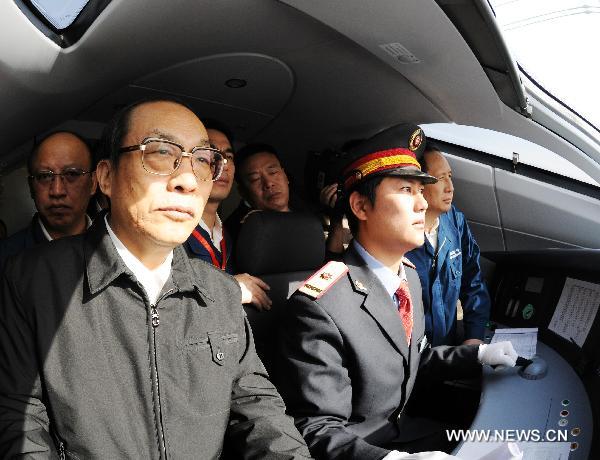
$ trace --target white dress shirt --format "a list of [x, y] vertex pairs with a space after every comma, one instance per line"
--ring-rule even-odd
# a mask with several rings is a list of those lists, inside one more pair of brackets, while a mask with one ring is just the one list
[[202, 218], [199, 223], [199, 224], [209, 235], [211, 239], [213, 244], [216, 248], [220, 248], [220, 245], [223, 238], [223, 226], [221, 220], [217, 212], [214, 225], [212, 231], [211, 231], [203, 220]]
[[170, 252], [163, 263], [153, 270], [147, 268], [139, 259], [134, 256], [118, 238], [111, 228], [105, 214], [104, 218], [109, 235], [119, 254], [125, 264], [143, 287], [151, 304], [155, 304], [161, 291], [169, 277], [171, 272], [171, 267], [173, 256], [173, 251]]
[[430, 232], [425, 231], [425, 235], [428, 241], [429, 241], [433, 248], [434, 253], [436, 252], [438, 244], [438, 234], [439, 222], [439, 218], [436, 218], [436, 220], [433, 225]]
[[[38, 221], [40, 225], [42, 232], [45, 237], [47, 241], [52, 241], [53, 239], [47, 230], [42, 221], [38, 216]], [[91, 226], [92, 222], [90, 217], [86, 214], [85, 216], [86, 220], [86, 229], [87, 229]]]

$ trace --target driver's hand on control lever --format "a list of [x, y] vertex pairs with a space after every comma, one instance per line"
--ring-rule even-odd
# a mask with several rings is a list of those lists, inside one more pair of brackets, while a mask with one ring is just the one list
[[510, 341], [504, 341], [490, 344], [483, 344], [479, 345], [478, 355], [478, 359], [481, 364], [487, 364], [491, 366], [495, 366], [499, 365], [503, 366], [514, 367], [518, 356]]

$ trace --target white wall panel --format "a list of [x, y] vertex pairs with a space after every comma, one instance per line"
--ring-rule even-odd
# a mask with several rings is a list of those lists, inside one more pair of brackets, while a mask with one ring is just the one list
[[469, 220], [484, 224], [498, 227], [501, 225], [496, 198], [494, 194], [494, 186], [493, 167], [470, 160], [448, 154], [445, 154], [451, 166], [453, 172], [454, 192], [454, 204], [466, 215]]
[[[534, 236], [540, 236], [554, 241], [549, 241], [547, 246], [541, 247], [557, 247], [554, 243], [559, 242], [590, 248], [600, 248], [600, 200], [552, 185], [502, 170], [496, 170], [496, 188], [501, 217], [506, 236], [511, 231]], [[514, 236], [512, 245], [523, 246], [523, 241], [517, 243], [518, 239]], [[511, 250], [516, 248], [507, 242], [507, 249]], [[530, 246], [519, 249], [534, 249]]]

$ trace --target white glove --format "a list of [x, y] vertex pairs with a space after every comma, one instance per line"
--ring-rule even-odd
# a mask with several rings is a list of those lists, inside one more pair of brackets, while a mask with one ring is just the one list
[[516, 443], [511, 442], [509, 443], [503, 444], [498, 447], [482, 457], [479, 458], [479, 460], [522, 460], [524, 455], [524, 454]]
[[453, 456], [447, 454], [443, 452], [437, 451], [414, 453], [400, 452], [395, 450], [390, 452], [381, 460], [461, 460], [457, 457]]
[[497, 365], [501, 365], [510, 367], [514, 367], [518, 356], [510, 341], [504, 341], [490, 344], [483, 344], [479, 345], [478, 354], [478, 359], [481, 364], [487, 364], [492, 366]]

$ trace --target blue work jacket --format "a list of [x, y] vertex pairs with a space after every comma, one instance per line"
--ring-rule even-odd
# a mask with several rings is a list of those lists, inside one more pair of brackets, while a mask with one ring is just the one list
[[452, 206], [450, 210], [439, 217], [438, 238], [438, 249], [436, 254], [426, 237], [424, 245], [409, 252], [405, 255], [416, 267], [421, 281], [426, 323], [426, 334], [433, 346], [456, 343], [457, 300], [460, 299], [463, 309], [464, 339], [472, 338], [483, 339], [486, 322], [489, 318], [490, 306], [490, 298], [482, 277], [479, 260], [480, 256], [479, 248], [468, 226], [464, 214]]

